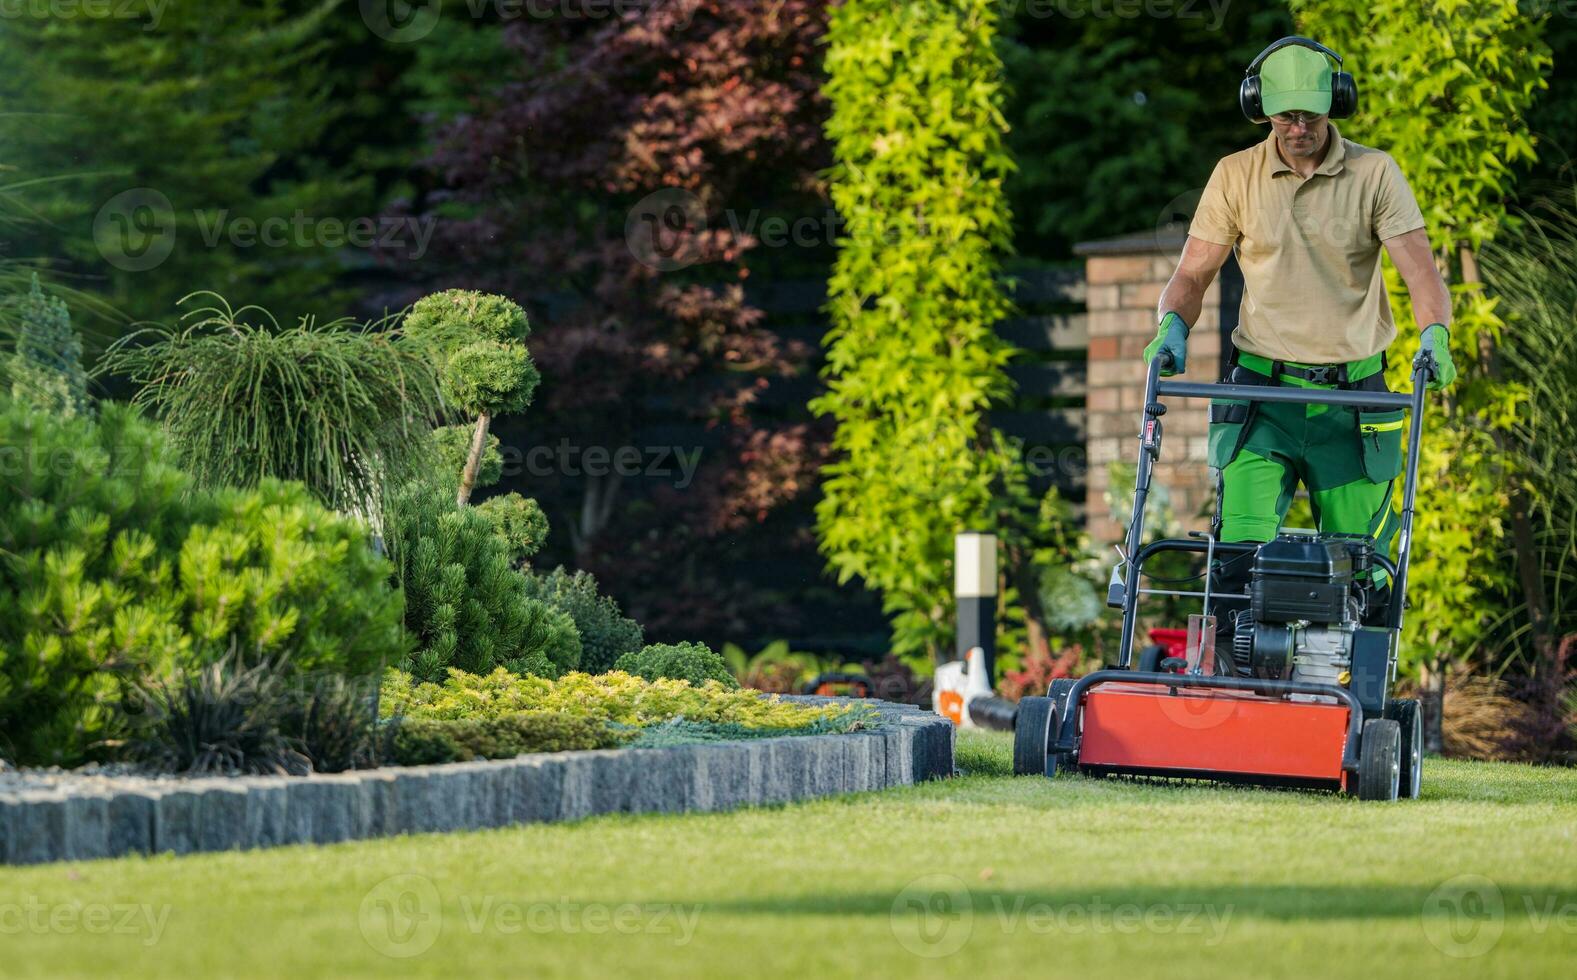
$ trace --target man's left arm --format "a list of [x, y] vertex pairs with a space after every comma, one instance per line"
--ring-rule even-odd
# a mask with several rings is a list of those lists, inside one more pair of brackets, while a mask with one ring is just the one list
[[1373, 214], [1373, 232], [1381, 240], [1408, 289], [1416, 321], [1421, 331], [1419, 362], [1434, 361], [1428, 384], [1431, 389], [1442, 389], [1454, 383], [1457, 373], [1449, 350], [1449, 327], [1451, 323], [1451, 304], [1450, 295], [1434, 262], [1424, 218], [1408, 183], [1394, 159], [1386, 156], [1376, 189]]
[[1421, 331], [1434, 323], [1449, 327], [1451, 322], [1451, 305], [1449, 293], [1434, 262], [1431, 246], [1425, 229], [1420, 228], [1382, 242], [1406, 285], [1411, 299], [1415, 320]]

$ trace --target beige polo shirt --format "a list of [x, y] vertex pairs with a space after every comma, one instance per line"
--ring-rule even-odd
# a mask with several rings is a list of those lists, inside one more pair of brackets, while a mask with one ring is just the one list
[[1426, 226], [1423, 216], [1399, 167], [1387, 153], [1343, 139], [1331, 123], [1331, 145], [1325, 160], [1306, 180], [1280, 159], [1273, 131], [1263, 143], [1220, 159], [1208, 183], [1188, 231], [1191, 237], [1234, 248], [1245, 280], [1239, 320], [1232, 339], [1239, 349], [1268, 358], [1303, 363], [1334, 363], [1363, 359], [1386, 349], [1397, 334], [1381, 274], [1381, 242]]

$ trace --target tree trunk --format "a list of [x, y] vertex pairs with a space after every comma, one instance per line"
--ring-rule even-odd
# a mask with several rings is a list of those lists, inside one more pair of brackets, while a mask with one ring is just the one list
[[478, 418], [466, 464], [462, 474], [457, 494], [457, 505], [462, 506], [468, 505], [479, 471], [486, 445], [490, 421], [490, 414], [482, 411]]
[[1419, 695], [1420, 707], [1423, 716], [1424, 752], [1437, 755], [1443, 753], [1444, 662], [1438, 660], [1432, 663], [1426, 662], [1421, 665]]

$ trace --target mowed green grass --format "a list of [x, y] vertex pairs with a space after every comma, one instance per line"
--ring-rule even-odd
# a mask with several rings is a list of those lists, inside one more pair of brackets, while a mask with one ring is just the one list
[[958, 749], [964, 777], [909, 789], [728, 814], [594, 819], [583, 823], [248, 853], [124, 860], [0, 870], [0, 974], [20, 976], [563, 976], [722, 977], [745, 976], [1170, 977], [1570, 977], [1577, 962], [1577, 772], [1445, 761], [1427, 764], [1424, 799], [1385, 806], [1318, 794], [1109, 780], [1012, 778], [1007, 737], [965, 733]]

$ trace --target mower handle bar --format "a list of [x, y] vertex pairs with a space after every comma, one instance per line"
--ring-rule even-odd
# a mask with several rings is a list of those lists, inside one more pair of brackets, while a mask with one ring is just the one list
[[[1206, 398], [1401, 409], [1408, 410], [1413, 418], [1408, 437], [1396, 569], [1393, 579], [1390, 622], [1394, 630], [1400, 631], [1405, 607], [1418, 476], [1418, 463], [1427, 384], [1436, 367], [1432, 352], [1426, 349], [1413, 363], [1413, 392], [1373, 392], [1333, 389], [1162, 381], [1159, 372], [1176, 364], [1169, 351], [1160, 351], [1147, 364], [1139, 459], [1136, 471], [1134, 496], [1122, 564], [1131, 564], [1143, 547], [1144, 509], [1149, 492], [1153, 463], [1159, 458], [1161, 443], [1161, 418], [1166, 412], [1158, 397]], [[1140, 584], [1136, 567], [1132, 586], [1123, 589], [1123, 623], [1118, 655], [1118, 669], [1130, 669]]]
[[1370, 392], [1347, 390], [1185, 382], [1156, 381], [1155, 392], [1158, 396], [1171, 396], [1183, 398], [1201, 398], [1331, 405], [1338, 406], [1412, 409], [1413, 401], [1411, 394], [1392, 392]]

